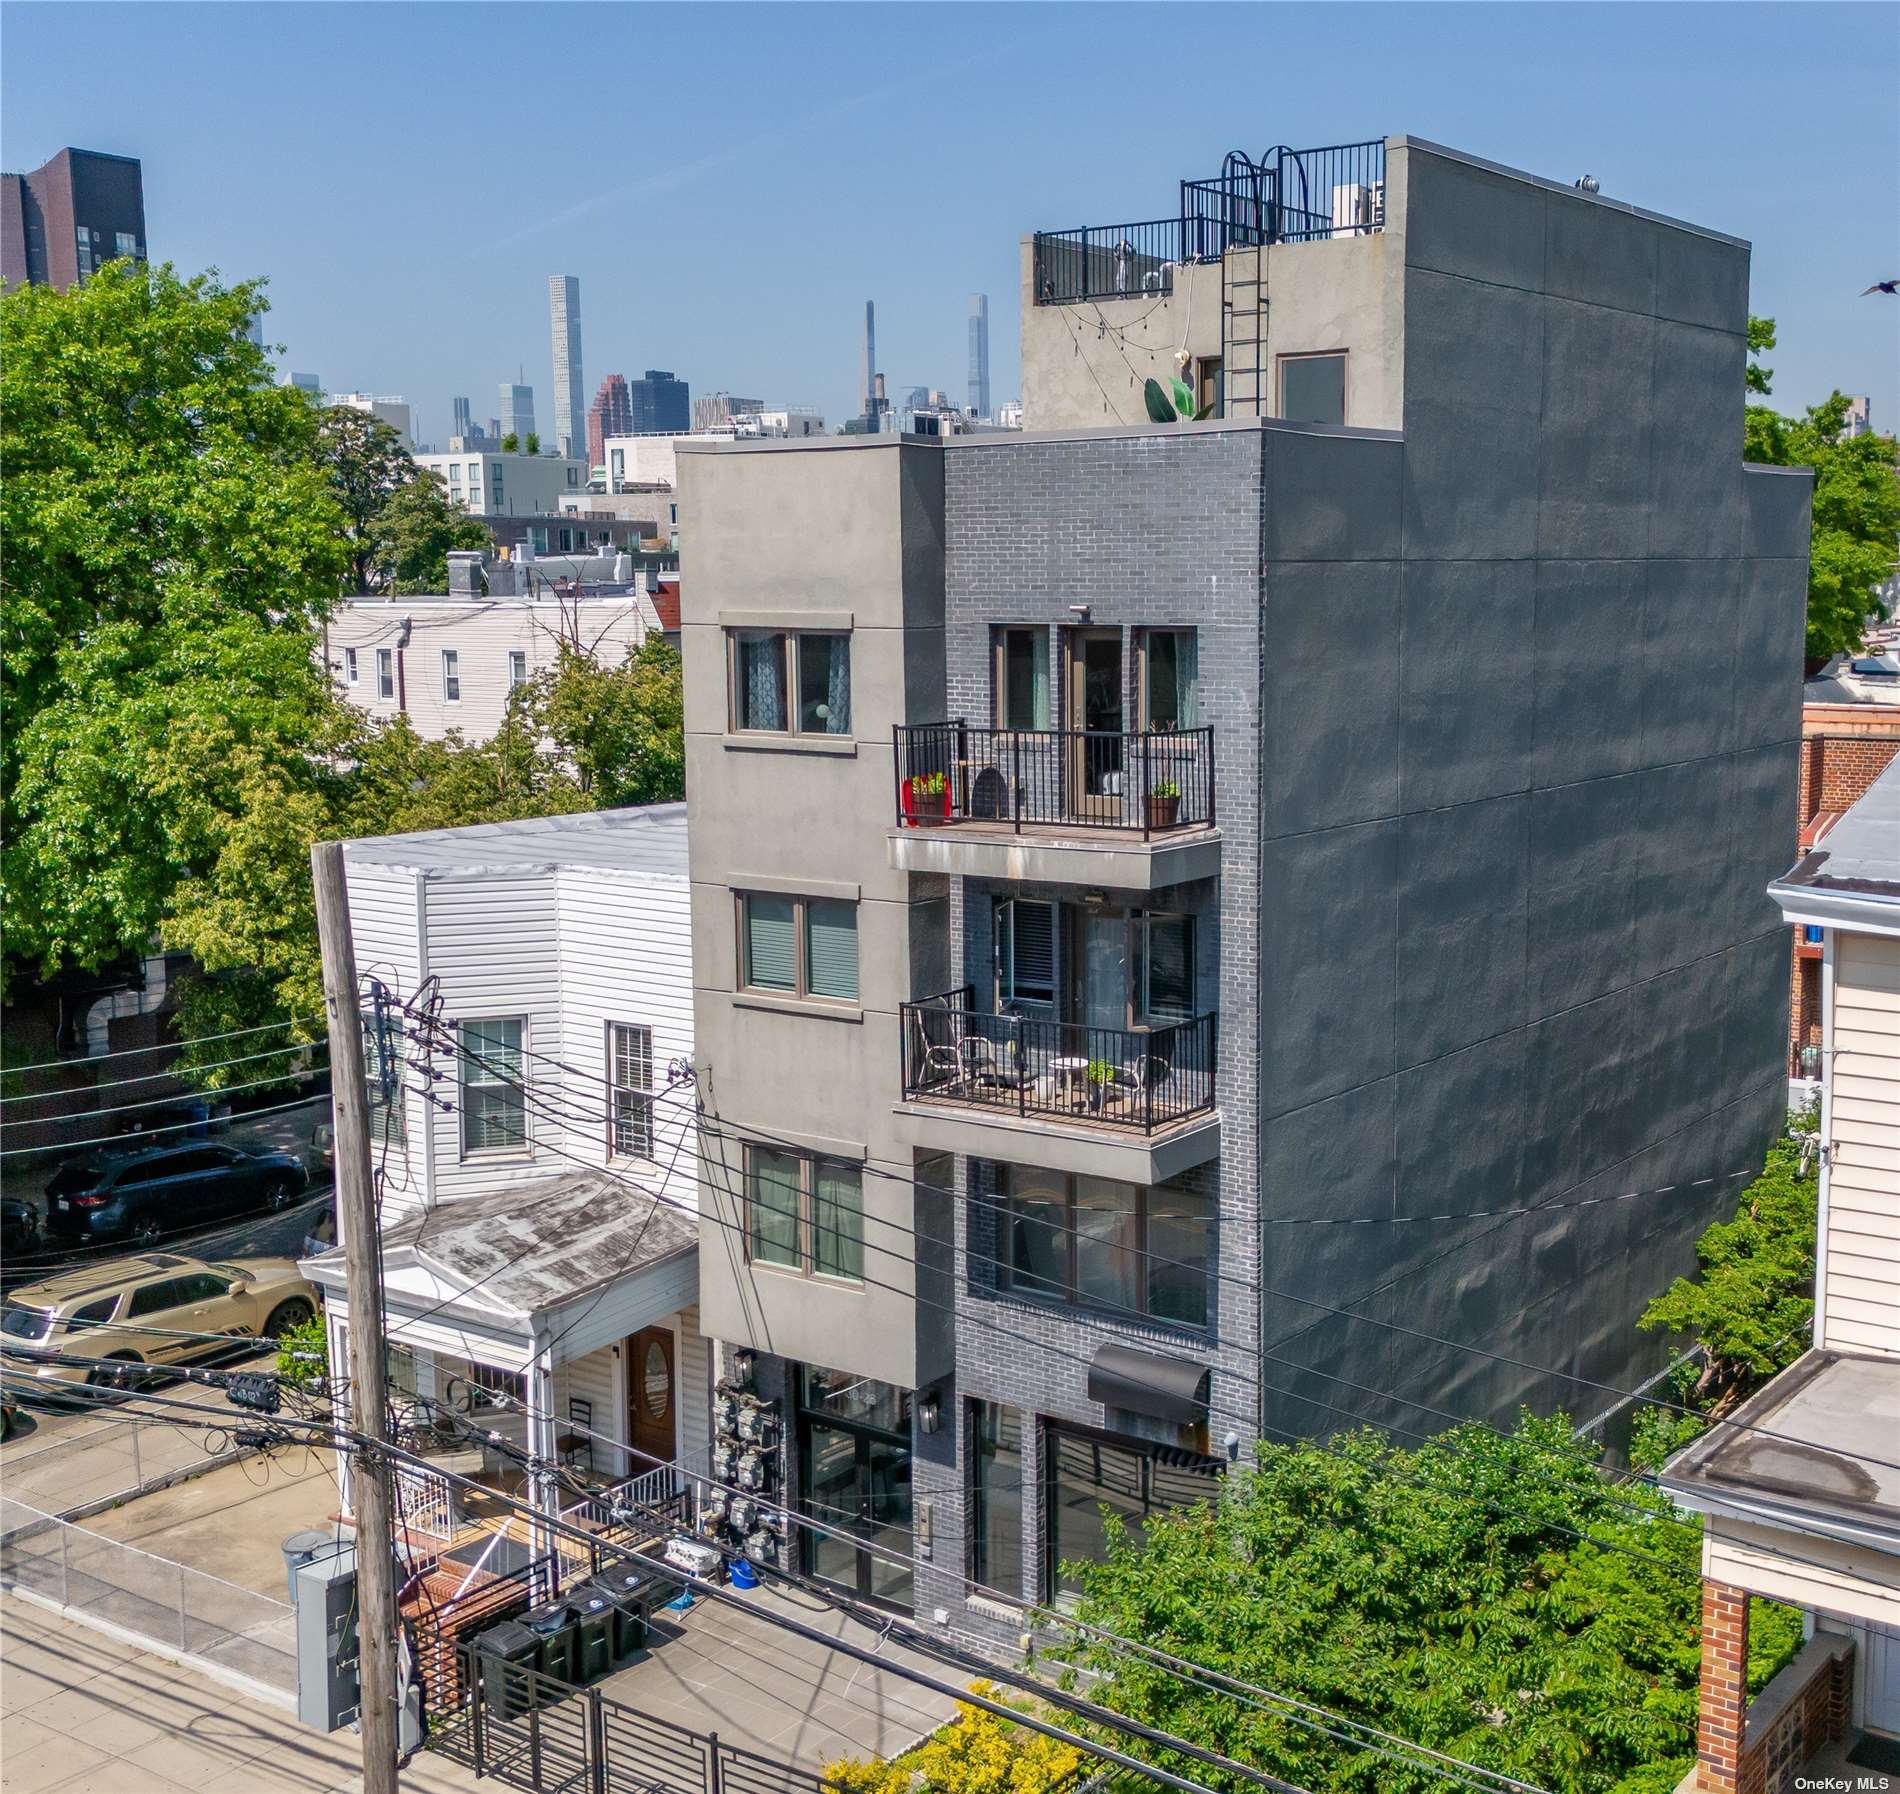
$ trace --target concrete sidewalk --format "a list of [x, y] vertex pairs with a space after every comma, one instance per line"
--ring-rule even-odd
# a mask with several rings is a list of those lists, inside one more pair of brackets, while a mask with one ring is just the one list
[[[229, 1689], [9, 1595], [0, 1595], [0, 1706], [4, 1735], [0, 1780], [7, 1794], [361, 1794], [359, 1740], [351, 1731], [325, 1735], [306, 1730], [285, 1713], [241, 1701]], [[401, 1787], [416, 1794], [480, 1794], [494, 1786], [445, 1758], [423, 1752], [401, 1776]]]

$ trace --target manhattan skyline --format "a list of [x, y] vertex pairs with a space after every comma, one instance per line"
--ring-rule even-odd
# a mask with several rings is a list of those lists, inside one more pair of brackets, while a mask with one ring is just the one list
[[[493, 393], [525, 366], [547, 432], [554, 422], [547, 278], [572, 273], [586, 290], [586, 397], [607, 373], [671, 367], [696, 391], [723, 389], [821, 410], [833, 427], [857, 411], [864, 299], [875, 298], [887, 388], [967, 388], [969, 295], [989, 293], [992, 403], [1018, 396], [1019, 239], [1030, 231], [1169, 216], [1181, 177], [1214, 175], [1224, 153], [1411, 133], [1561, 181], [1593, 174], [1605, 195], [1750, 239], [1753, 311], [1778, 320], [1773, 403], [1791, 412], [1839, 388], [1871, 395], [1876, 428], [1900, 423], [1900, 305], [1860, 291], [1900, 269], [1900, 141], [1891, 107], [1855, 106], [1842, 67], [1872, 94], [1900, 82], [1900, 13], [1862, 6], [1756, 6], [1736, 31], [1694, 6], [1094, 8], [989, 7], [272, 6], [267, 13], [190, 5], [58, 7], [25, 0], [9, 7], [0, 163], [26, 169], [70, 143], [142, 159], [152, 256], [190, 272], [270, 279], [266, 342], [284, 345], [279, 367], [316, 371], [329, 389], [403, 393], [425, 439], [447, 439], [452, 395]], [[768, 102], [707, 134], [697, 88], [647, 83], [637, 151], [605, 158], [581, 153], [555, 113], [511, 133], [507, 156], [468, 155], [469, 97], [497, 92], [526, 45], [552, 66], [720, 67], [722, 89]], [[1129, 122], [1142, 68], [1197, 21], [1220, 33], [1226, 59], [1323, 71], [1291, 93], [1243, 81]], [[332, 103], [370, 67], [412, 72], [372, 132]], [[911, 100], [952, 94], [951, 135], [917, 129]], [[1563, 65], [1564, 87], [1525, 83], [1524, 68]], [[1824, 131], [1767, 128], [1796, 115], [1828, 121]], [[262, 78], [271, 66], [300, 70], [294, 84]]]

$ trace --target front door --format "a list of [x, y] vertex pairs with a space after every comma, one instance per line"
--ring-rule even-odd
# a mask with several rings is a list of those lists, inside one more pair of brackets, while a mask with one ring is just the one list
[[1124, 700], [1122, 637], [1119, 629], [1079, 628], [1066, 632], [1066, 726], [1071, 732], [1067, 769], [1069, 815], [1079, 820], [1122, 821]]
[[1861, 1724], [1863, 1728], [1890, 1736], [1900, 1736], [1900, 1628], [1869, 1623], [1861, 1640], [1860, 1673], [1863, 1679]]
[[676, 1460], [676, 1418], [675, 1337], [670, 1327], [649, 1327], [628, 1340], [628, 1369], [629, 1441], [634, 1451], [634, 1475]]
[[911, 1562], [912, 1549], [911, 1450], [901, 1442], [808, 1418], [804, 1423], [803, 1512], [826, 1530], [805, 1529], [807, 1562], [811, 1575], [867, 1599], [908, 1610], [913, 1602]]

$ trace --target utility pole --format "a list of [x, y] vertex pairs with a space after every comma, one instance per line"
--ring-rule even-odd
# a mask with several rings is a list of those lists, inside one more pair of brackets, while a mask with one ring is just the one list
[[333, 1080], [336, 1214], [345, 1254], [349, 1313], [350, 1415], [355, 1429], [372, 1447], [356, 1456], [351, 1484], [355, 1512], [360, 1704], [364, 1794], [398, 1794], [396, 1703], [398, 1617], [394, 1581], [389, 1458], [374, 1447], [387, 1443], [387, 1401], [380, 1246], [373, 1192], [368, 1101], [356, 972], [341, 842], [319, 842], [312, 847], [311, 859]]

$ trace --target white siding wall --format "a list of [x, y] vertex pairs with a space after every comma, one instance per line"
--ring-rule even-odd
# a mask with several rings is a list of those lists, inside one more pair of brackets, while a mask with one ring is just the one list
[[1843, 933], [1834, 935], [1830, 1083], [1830, 1147], [1827, 1192], [1824, 1311], [1820, 1345], [1833, 1349], [1900, 1354], [1900, 939]]
[[[411, 871], [345, 864], [355, 956], [359, 975], [380, 977], [402, 1002], [413, 995], [422, 979], [417, 878]], [[389, 1222], [423, 1205], [426, 1188], [425, 1143], [430, 1113], [419, 1092], [419, 1079], [404, 1076], [404, 1134], [376, 1159], [383, 1172], [383, 1214]]]
[[698, 1308], [696, 1303], [680, 1311], [680, 1335], [676, 1369], [679, 1391], [681, 1457], [703, 1473], [706, 1466], [699, 1460], [711, 1440], [710, 1415], [713, 1351], [712, 1342], [698, 1331]]
[[[423, 883], [429, 971], [441, 979], [445, 1025], [477, 1018], [524, 1017], [524, 1055], [524, 1065], [531, 1092], [527, 1121], [528, 1143], [524, 1149], [463, 1154], [459, 1093], [452, 1112], [433, 1112], [434, 1191], [438, 1200], [477, 1194], [577, 1169], [561, 1152], [567, 1148], [560, 1126], [544, 1112], [559, 1109], [566, 1097], [557, 1061], [563, 1056], [560, 1008], [561, 961], [555, 920], [556, 874], [550, 872], [529, 876], [431, 876]], [[460, 1081], [461, 1063], [445, 1054], [437, 1063], [447, 1078]]]
[[[568, 868], [557, 875], [564, 995], [560, 1057], [576, 1071], [569, 1107], [590, 1119], [566, 1145], [595, 1165], [609, 1165], [682, 1207], [696, 1207], [697, 1175], [691, 1088], [663, 1092], [668, 1062], [692, 1056], [693, 1008], [688, 887], [685, 881]], [[655, 1161], [610, 1161], [608, 1125], [609, 1023], [647, 1025], [653, 1034]]]
[[[625, 1440], [626, 1420], [621, 1410], [620, 1371], [616, 1347], [606, 1346], [564, 1365], [556, 1366], [555, 1377], [557, 1435], [566, 1430], [572, 1417], [569, 1403], [574, 1398], [592, 1403], [591, 1429], [611, 1440]], [[597, 1440], [592, 1446], [591, 1467], [602, 1475], [626, 1475], [624, 1461], [611, 1445]]]
[[[541, 599], [446, 600], [439, 597], [345, 602], [328, 624], [328, 648], [332, 681], [345, 699], [378, 720], [391, 720], [405, 709], [411, 725], [426, 739], [440, 739], [453, 729], [472, 742], [489, 739], [501, 726], [509, 699], [509, 651], [525, 652], [529, 677], [554, 664], [565, 620], [560, 605]], [[637, 594], [582, 603], [578, 623], [579, 637], [605, 664], [616, 665], [657, 622], [648, 598]], [[451, 703], [444, 698], [443, 649], [457, 651], [460, 699]], [[381, 697], [376, 666], [379, 649], [391, 651], [395, 694]], [[397, 648], [404, 617], [412, 622], [408, 647]], [[349, 683], [349, 653], [356, 654], [356, 683]]]

